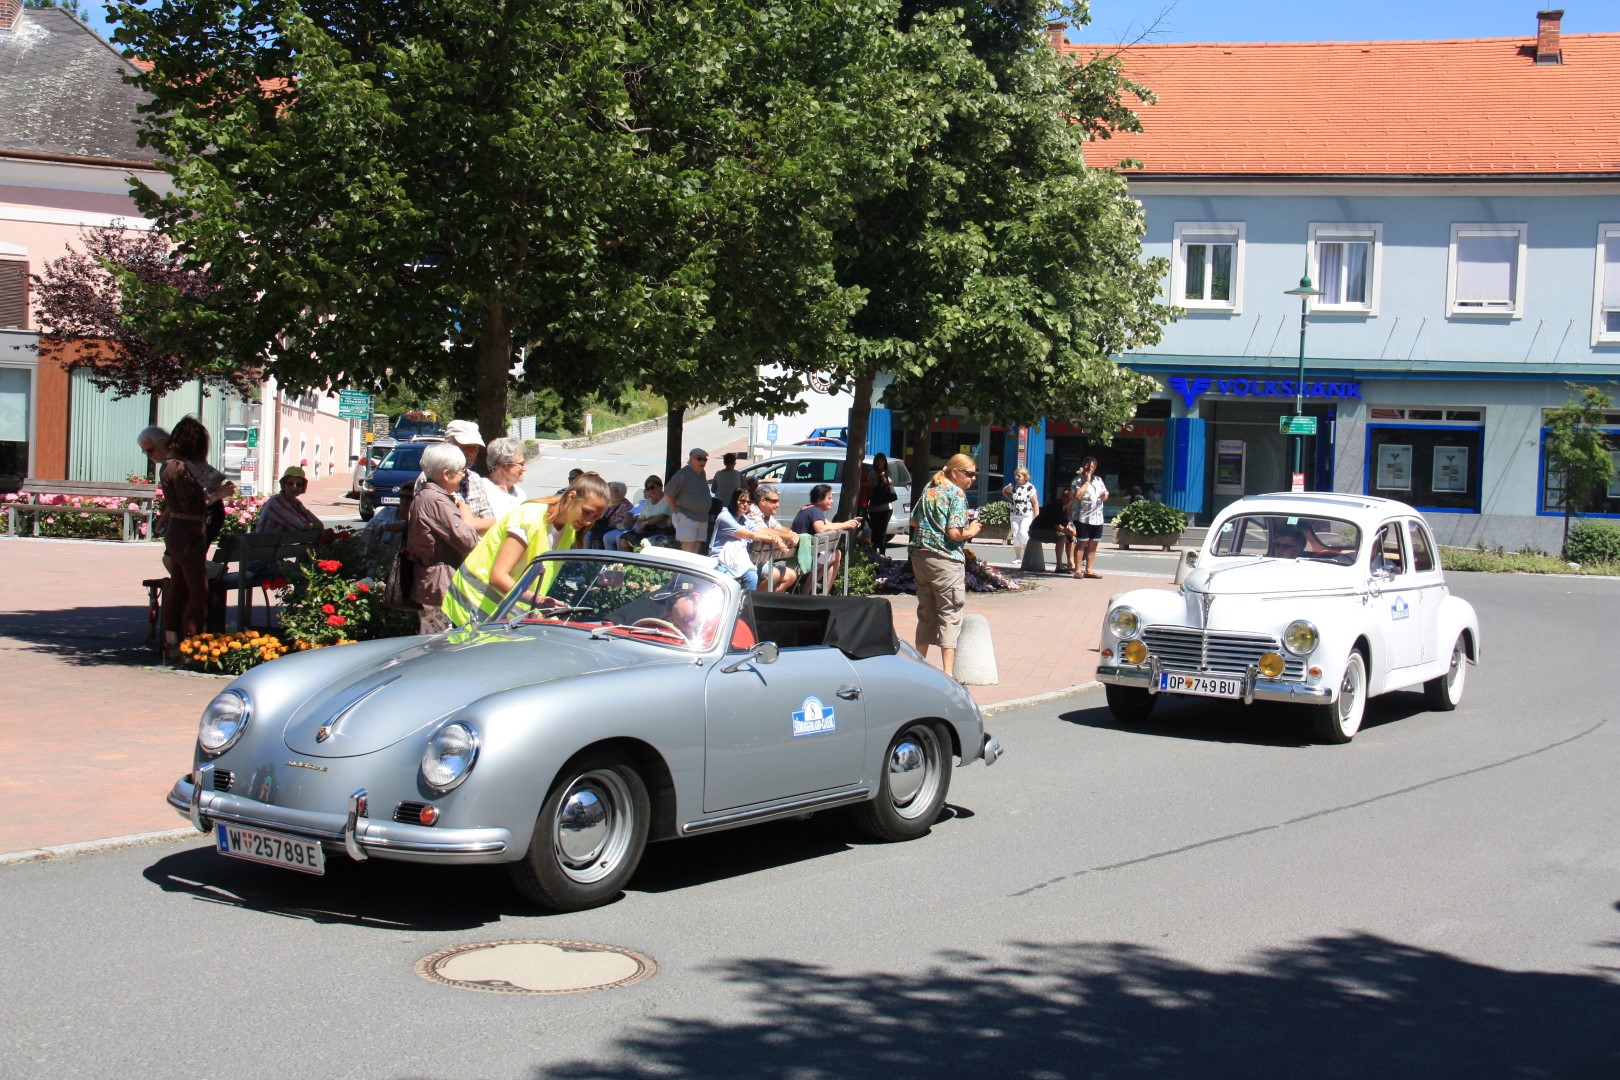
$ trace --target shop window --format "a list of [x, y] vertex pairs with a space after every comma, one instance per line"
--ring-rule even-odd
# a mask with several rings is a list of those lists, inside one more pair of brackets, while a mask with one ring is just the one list
[[1593, 344], [1620, 344], [1620, 222], [1599, 225], [1598, 245], [1594, 291]]
[[1382, 226], [1378, 224], [1313, 224], [1309, 226], [1309, 257], [1321, 295], [1312, 299], [1312, 310], [1321, 313], [1376, 314]]
[[32, 373], [28, 368], [0, 367], [0, 476], [23, 478], [29, 474], [29, 430], [32, 389]]
[[29, 290], [28, 262], [13, 259], [0, 259], [0, 328], [28, 329]]
[[1523, 224], [1453, 224], [1451, 232], [1448, 291], [1448, 314], [1453, 316], [1486, 315], [1522, 317], [1527, 226]]
[[1240, 313], [1244, 254], [1244, 222], [1184, 223], [1175, 224], [1175, 256], [1172, 271], [1172, 292], [1175, 303], [1189, 310]]
[[[1596, 485], [1572, 506], [1574, 513], [1586, 516], [1620, 516], [1620, 413], [1605, 414], [1605, 422], [1617, 425], [1603, 431], [1614, 468], [1606, 484]], [[1542, 488], [1539, 513], [1543, 515], [1564, 515], [1564, 478], [1550, 469], [1546, 453], [1546, 430], [1542, 429], [1541, 454]]]
[[1395, 499], [1426, 511], [1478, 513], [1480, 505], [1483, 428], [1479, 426], [1414, 424], [1390, 425], [1368, 425], [1368, 453], [1366, 465], [1366, 494]]

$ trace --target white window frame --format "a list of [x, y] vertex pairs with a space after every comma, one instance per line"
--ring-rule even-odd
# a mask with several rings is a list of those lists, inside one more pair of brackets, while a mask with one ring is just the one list
[[1606, 284], [1616, 285], [1620, 283], [1607, 283], [1605, 279], [1605, 257], [1607, 244], [1613, 242], [1620, 245], [1620, 222], [1603, 223], [1598, 226], [1594, 276], [1593, 315], [1591, 344], [1595, 346], [1602, 344], [1620, 344], [1620, 330], [1608, 331], [1605, 326], [1605, 310], [1603, 299]]
[[[1448, 259], [1447, 313], [1449, 317], [1522, 318], [1524, 313], [1528, 225], [1524, 223], [1452, 223]], [[1516, 253], [1514, 277], [1514, 297], [1511, 305], [1505, 304], [1489, 307], [1471, 305], [1459, 306], [1457, 299], [1458, 275], [1458, 241], [1464, 237], [1510, 237], [1516, 240]]]
[[1317, 289], [1322, 287], [1317, 247], [1319, 243], [1366, 243], [1370, 245], [1366, 290], [1367, 301], [1361, 303], [1330, 303], [1319, 297], [1310, 297], [1310, 310], [1315, 313], [1334, 314], [1377, 315], [1380, 295], [1382, 258], [1382, 223], [1308, 223], [1308, 261]]
[[[1236, 315], [1241, 313], [1245, 252], [1245, 222], [1176, 222], [1174, 228], [1174, 255], [1172, 269], [1172, 303], [1189, 311], [1210, 311]], [[1190, 243], [1230, 243], [1234, 245], [1231, 287], [1230, 301], [1195, 299], [1186, 297], [1186, 246]]]

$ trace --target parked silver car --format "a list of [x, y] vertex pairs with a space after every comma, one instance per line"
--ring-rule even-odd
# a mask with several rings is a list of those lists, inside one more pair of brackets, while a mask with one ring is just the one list
[[[842, 487], [845, 453], [844, 448], [828, 446], [797, 446], [788, 451], [752, 464], [742, 470], [744, 476], [777, 486], [782, 496], [780, 512], [784, 525], [808, 502], [811, 488], [824, 483], [831, 486], [836, 500]], [[911, 504], [911, 476], [904, 462], [893, 458], [889, 460], [890, 477], [897, 494], [891, 529], [903, 530]], [[873, 459], [869, 454], [864, 460], [864, 467], [869, 469]]]
[[992, 763], [1000, 753], [968, 692], [896, 639], [889, 604], [880, 598], [778, 596], [744, 591], [709, 558], [657, 548], [641, 554], [576, 550], [545, 555], [530, 566], [491, 620], [433, 637], [379, 640], [297, 654], [257, 667], [227, 686], [203, 712], [192, 770], [176, 782], [167, 798], [225, 854], [319, 875], [330, 857], [452, 863], [505, 863], [523, 895], [555, 910], [579, 910], [612, 900], [632, 877], [646, 844], [848, 805], [859, 828], [883, 840], [901, 841], [927, 834], [944, 807], [954, 759]]

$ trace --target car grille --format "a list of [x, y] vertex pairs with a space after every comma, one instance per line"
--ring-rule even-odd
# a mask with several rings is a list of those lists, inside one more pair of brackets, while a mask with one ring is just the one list
[[234, 772], [215, 768], [212, 773], [214, 791], [230, 792], [234, 781]]
[[1282, 652], [1279, 639], [1265, 635], [1200, 630], [1195, 628], [1158, 626], [1146, 629], [1142, 635], [1149, 652], [1158, 658], [1161, 667], [1167, 670], [1194, 672], [1214, 672], [1242, 675], [1250, 664], [1255, 664], [1264, 652], [1277, 652], [1285, 658], [1284, 679], [1303, 679], [1306, 661]]
[[393, 816], [394, 822], [417, 825], [424, 824], [421, 819], [422, 812], [426, 809], [428, 804], [419, 802], [402, 802], [397, 807]]

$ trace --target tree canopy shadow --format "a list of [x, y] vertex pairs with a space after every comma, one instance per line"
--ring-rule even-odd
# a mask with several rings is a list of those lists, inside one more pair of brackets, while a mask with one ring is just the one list
[[0, 612], [0, 639], [9, 639], [32, 651], [80, 664], [151, 664], [158, 658], [157, 650], [146, 638], [149, 629], [148, 608], [143, 605], [77, 607], [62, 609]]
[[922, 974], [842, 973], [810, 964], [761, 957], [720, 965], [718, 974], [752, 1005], [754, 1018], [736, 1023], [693, 1016], [646, 1018], [622, 1034], [614, 1060], [545, 1065], [534, 1075], [560, 1078], [741, 1076], [806, 1080], [855, 1077], [1221, 1078], [1300, 1077], [1434, 1080], [1439, 1077], [1611, 1080], [1620, 1076], [1620, 983], [1602, 974], [1509, 971], [1360, 932], [1269, 950], [1243, 966], [1226, 970], [1202, 968], [1137, 944], [1014, 942], [1002, 958], [946, 951]]

